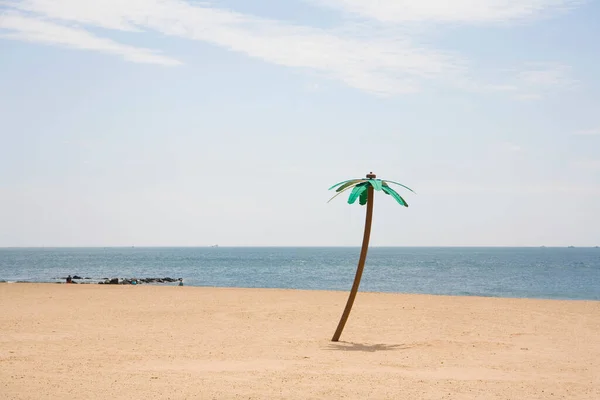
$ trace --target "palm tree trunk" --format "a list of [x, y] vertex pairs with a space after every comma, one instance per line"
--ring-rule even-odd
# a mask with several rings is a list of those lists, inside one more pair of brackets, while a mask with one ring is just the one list
[[336, 330], [332, 339], [336, 343], [339, 339], [348, 318], [354, 302], [360, 283], [366, 259], [369, 243], [371, 227], [373, 208], [374, 191], [372, 186], [368, 186], [368, 194], [366, 215], [364, 233], [362, 247], [356, 273], [353, 285], [350, 292], [345, 308]]

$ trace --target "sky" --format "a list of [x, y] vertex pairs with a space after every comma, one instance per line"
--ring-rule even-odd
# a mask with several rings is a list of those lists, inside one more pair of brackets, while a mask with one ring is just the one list
[[361, 245], [365, 207], [347, 204], [342, 196], [327, 204], [333, 183], [373, 173], [409, 186], [416, 194], [398, 188], [410, 207], [399, 207], [390, 196], [376, 193], [371, 246], [600, 246], [600, 1], [561, 0], [266, 0], [262, 1], [118, 0], [0, 0], [0, 246], [353, 246]]

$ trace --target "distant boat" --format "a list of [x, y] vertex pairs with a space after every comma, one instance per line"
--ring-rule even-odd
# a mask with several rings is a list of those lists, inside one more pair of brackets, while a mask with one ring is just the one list
[[574, 248], [574, 246], [568, 246], [568, 248]]
[[218, 246], [220, 245], [216, 244], [209, 247], [215, 248], [220, 247]]

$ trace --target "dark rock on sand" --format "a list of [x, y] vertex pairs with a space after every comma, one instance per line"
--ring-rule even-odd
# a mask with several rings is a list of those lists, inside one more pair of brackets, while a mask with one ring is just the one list
[[121, 284], [126, 285], [130, 284], [153, 283], [172, 283], [179, 282], [181, 278], [176, 279], [168, 277], [164, 278], [143, 278], [139, 279], [135, 278], [103, 278], [103, 280], [99, 281], [98, 284]]

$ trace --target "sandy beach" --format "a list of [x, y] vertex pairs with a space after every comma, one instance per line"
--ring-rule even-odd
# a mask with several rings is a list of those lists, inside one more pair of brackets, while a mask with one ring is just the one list
[[0, 284], [0, 399], [320, 399], [325, 398], [422, 399], [600, 399], [600, 302], [456, 297], [368, 293], [360, 292], [339, 343], [330, 342], [347, 297], [347, 292], [176, 287], [43, 284]]

